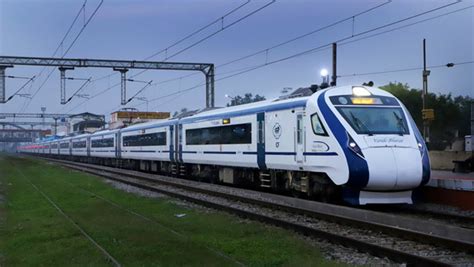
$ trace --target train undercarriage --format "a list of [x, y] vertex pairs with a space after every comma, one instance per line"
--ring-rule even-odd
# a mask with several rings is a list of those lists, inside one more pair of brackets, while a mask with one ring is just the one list
[[43, 154], [41, 156], [92, 164], [102, 165], [112, 167], [120, 168], [165, 175], [211, 183], [230, 185], [246, 188], [258, 189], [280, 193], [292, 194], [296, 197], [307, 198], [327, 202], [336, 202], [341, 199], [340, 194], [341, 189], [332, 182], [326, 174], [301, 171], [293, 171], [272, 169], [262, 170], [250, 168], [246, 168], [223, 166], [199, 164], [181, 164], [164, 161], [104, 158], [94, 157], [57, 155]]

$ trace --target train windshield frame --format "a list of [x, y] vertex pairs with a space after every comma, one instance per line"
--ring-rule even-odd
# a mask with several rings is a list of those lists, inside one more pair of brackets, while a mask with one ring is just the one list
[[392, 135], [406, 135], [410, 134], [406, 117], [401, 107], [385, 107], [363, 106], [341, 106], [336, 108], [344, 118], [356, 132], [358, 134], [377, 135], [381, 134]]

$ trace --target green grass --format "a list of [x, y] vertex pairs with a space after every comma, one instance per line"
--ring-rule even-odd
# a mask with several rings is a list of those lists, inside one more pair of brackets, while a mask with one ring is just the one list
[[[330, 266], [339, 264], [323, 259], [317, 248], [297, 237], [292, 232], [254, 222], [249, 222], [234, 216], [219, 212], [210, 212], [203, 209], [192, 209], [183, 205], [178, 205], [171, 199], [166, 197], [155, 199], [143, 197], [116, 189], [106, 183], [100, 178], [49, 164], [43, 161], [0, 155], [0, 194], [4, 199], [0, 198], [0, 266], [32, 265], [37, 266], [63, 266], [67, 265], [108, 266], [113, 265], [111, 261], [45, 198], [32, 184], [36, 185], [49, 198], [70, 218], [123, 265], [138, 266], [232, 266], [241, 264], [252, 266]], [[177, 218], [175, 214], [186, 213], [185, 217]]]

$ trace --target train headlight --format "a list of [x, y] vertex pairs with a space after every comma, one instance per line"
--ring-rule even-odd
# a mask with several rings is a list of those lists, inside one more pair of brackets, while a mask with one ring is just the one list
[[347, 134], [348, 136], [348, 145], [349, 149], [355, 153], [359, 156], [363, 158], [364, 158], [364, 156], [361, 149], [349, 134]]
[[418, 142], [418, 144], [417, 142], [420, 153], [423, 158], [424, 154], [424, 149], [422, 143]]
[[354, 96], [369, 96], [373, 95], [365, 88], [360, 86], [354, 86], [353, 88], [352, 86], [352, 91]]

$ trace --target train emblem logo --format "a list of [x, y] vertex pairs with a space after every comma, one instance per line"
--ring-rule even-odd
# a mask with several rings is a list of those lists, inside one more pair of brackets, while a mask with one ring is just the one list
[[279, 139], [282, 133], [282, 131], [281, 127], [279, 123], [275, 123], [275, 125], [273, 127], [273, 134], [276, 139]]

